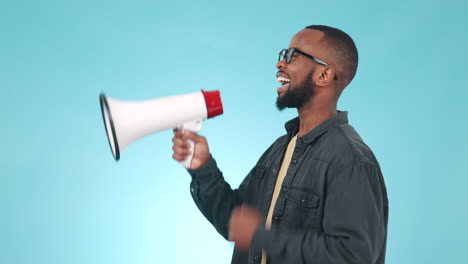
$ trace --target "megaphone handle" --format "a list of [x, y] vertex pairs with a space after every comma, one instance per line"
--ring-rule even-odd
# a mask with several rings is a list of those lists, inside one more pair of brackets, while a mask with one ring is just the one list
[[[202, 120], [198, 120], [196, 121], [188, 122], [178, 127], [179, 129], [183, 130], [187, 130], [196, 133], [200, 131], [202, 126]], [[186, 168], [190, 168], [191, 162], [193, 158], [194, 153], [195, 143], [191, 140], [187, 140], [190, 146], [189, 147], [190, 153], [187, 158], [183, 161], [179, 162], [180, 164]]]

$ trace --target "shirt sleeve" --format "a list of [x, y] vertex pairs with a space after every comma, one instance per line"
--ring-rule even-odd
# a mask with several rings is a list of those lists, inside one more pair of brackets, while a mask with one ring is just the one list
[[380, 169], [364, 162], [357, 162], [342, 167], [328, 184], [324, 208], [324, 216], [322, 224], [322, 231], [312, 230], [294, 230], [282, 229], [271, 231], [260, 228], [256, 231], [252, 241], [253, 247], [266, 250], [269, 257], [282, 263], [319, 263], [324, 264], [331, 263], [335, 264], [342, 263], [376, 263], [380, 255], [385, 254], [386, 233], [388, 214], [388, 201], [385, 187]]
[[190, 189], [192, 197], [198, 208], [207, 219], [225, 239], [228, 239], [228, 223], [232, 210], [238, 205], [244, 203], [246, 199], [245, 194], [250, 180], [255, 174], [256, 169], [253, 169], [240, 185], [238, 189], [232, 189], [230, 185], [226, 182], [221, 171], [219, 169], [214, 158], [210, 157], [209, 161], [197, 170], [188, 170], [192, 178]]

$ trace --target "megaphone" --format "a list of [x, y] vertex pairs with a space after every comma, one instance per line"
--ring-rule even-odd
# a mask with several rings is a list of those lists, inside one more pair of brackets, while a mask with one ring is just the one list
[[[219, 90], [211, 91], [205, 91], [201, 90], [200, 92], [142, 101], [122, 101], [106, 97], [104, 93], [100, 93], [100, 104], [104, 123], [110, 147], [113, 155], [117, 162], [120, 158], [120, 154], [128, 145], [141, 138], [160, 131], [177, 128], [194, 132], [200, 132], [202, 125], [202, 121], [222, 114], [223, 108]], [[191, 153], [188, 158], [180, 163], [186, 168], [189, 168], [193, 157], [194, 147], [194, 142], [189, 140]]]

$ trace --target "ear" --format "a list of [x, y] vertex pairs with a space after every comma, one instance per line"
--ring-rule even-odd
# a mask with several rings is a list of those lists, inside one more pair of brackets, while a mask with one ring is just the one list
[[336, 73], [335, 68], [332, 66], [325, 66], [318, 72], [320, 73], [317, 80], [316, 85], [321, 86], [328, 86], [332, 84], [335, 79]]

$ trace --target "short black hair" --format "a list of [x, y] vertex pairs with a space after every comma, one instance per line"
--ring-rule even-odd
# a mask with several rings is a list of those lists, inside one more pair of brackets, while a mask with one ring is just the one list
[[344, 76], [343, 77], [339, 76], [349, 83], [354, 77], [356, 73], [358, 65], [358, 53], [357, 48], [352, 38], [346, 33], [336, 28], [331, 27], [322, 25], [312, 25], [305, 27], [308, 29], [313, 29], [318, 30], [324, 33], [324, 38], [321, 40], [324, 41], [332, 48], [333, 55], [335, 59], [342, 67]]

